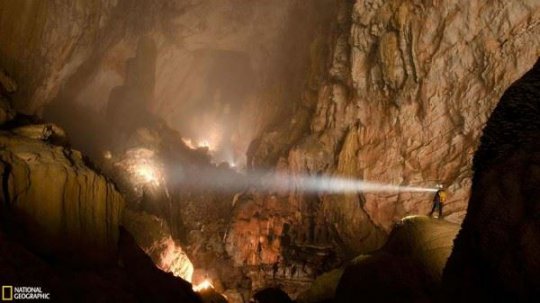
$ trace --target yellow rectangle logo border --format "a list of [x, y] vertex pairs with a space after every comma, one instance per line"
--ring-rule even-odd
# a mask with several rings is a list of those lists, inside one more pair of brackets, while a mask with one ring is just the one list
[[[2, 286], [2, 301], [13, 301], [13, 286]], [[6, 290], [9, 290], [9, 296], [6, 296]]]

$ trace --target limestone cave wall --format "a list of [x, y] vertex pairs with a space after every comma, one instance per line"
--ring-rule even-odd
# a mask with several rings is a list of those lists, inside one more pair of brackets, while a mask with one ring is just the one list
[[[317, 98], [303, 99], [305, 106], [311, 114], [308, 119], [309, 129], [292, 142], [276, 141], [299, 121], [305, 120], [303, 111], [298, 111], [298, 116], [285, 123], [282, 133], [274, 130], [262, 135], [252, 158], [255, 167], [269, 158], [275, 159], [277, 169], [293, 174], [329, 174], [397, 184], [434, 185], [442, 182], [450, 193], [443, 215], [448, 220], [460, 223], [466, 212], [471, 182], [472, 155], [477, 146], [483, 126], [505, 89], [532, 66], [539, 54], [540, 4], [536, 1], [493, 1], [488, 5], [478, 1], [357, 1], [346, 5], [338, 16], [337, 24], [342, 24], [336, 32], [325, 75], [318, 84]], [[309, 196], [293, 189], [293, 193], [282, 198], [288, 201], [288, 223], [297, 241], [307, 245], [318, 243], [344, 248], [344, 253], [357, 253], [377, 249], [384, 241], [385, 235], [397, 220], [409, 214], [428, 214], [431, 204], [431, 195], [414, 193]], [[275, 199], [271, 194], [267, 201]]]

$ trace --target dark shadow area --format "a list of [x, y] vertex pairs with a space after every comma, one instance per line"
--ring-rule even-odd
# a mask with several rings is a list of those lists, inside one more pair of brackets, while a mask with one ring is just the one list
[[538, 192], [540, 188], [540, 60], [532, 69], [507, 89], [485, 127], [480, 146], [474, 157], [474, 173], [471, 198], [469, 202], [467, 214], [444, 272], [443, 282], [444, 288], [443, 301], [448, 302], [471, 301], [526, 302], [539, 300], [540, 294], [540, 210], [540, 203], [538, 199]]

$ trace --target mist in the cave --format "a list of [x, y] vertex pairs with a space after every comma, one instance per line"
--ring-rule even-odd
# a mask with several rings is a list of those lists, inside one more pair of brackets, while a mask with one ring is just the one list
[[57, 123], [68, 131], [73, 146], [96, 160], [107, 150], [122, 150], [130, 147], [130, 138], [137, 129], [163, 124], [176, 131], [188, 148], [207, 153], [215, 165], [225, 161], [231, 166], [241, 168], [246, 166], [246, 152], [252, 140], [276, 123], [291, 119], [293, 104], [301, 100], [314, 40], [320, 33], [322, 24], [333, 16], [333, 10], [323, 9], [331, 6], [331, 1], [318, 1], [310, 5], [296, 1], [246, 2], [235, 8], [235, 14], [229, 15], [229, 3], [202, 4], [197, 6], [178, 9], [158, 5], [152, 13], [143, 5], [140, 9], [141, 18], [115, 21], [115, 30], [102, 33], [104, 42], [96, 46], [91, 56], [69, 75], [53, 101], [44, 107], [44, 118]]

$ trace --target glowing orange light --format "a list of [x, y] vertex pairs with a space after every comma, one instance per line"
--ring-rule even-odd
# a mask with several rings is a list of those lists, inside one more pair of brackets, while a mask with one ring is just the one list
[[196, 292], [199, 292], [210, 289], [211, 288], [213, 289], [214, 287], [210, 280], [209, 279], [205, 279], [200, 283], [196, 285], [193, 286], [193, 290]]

